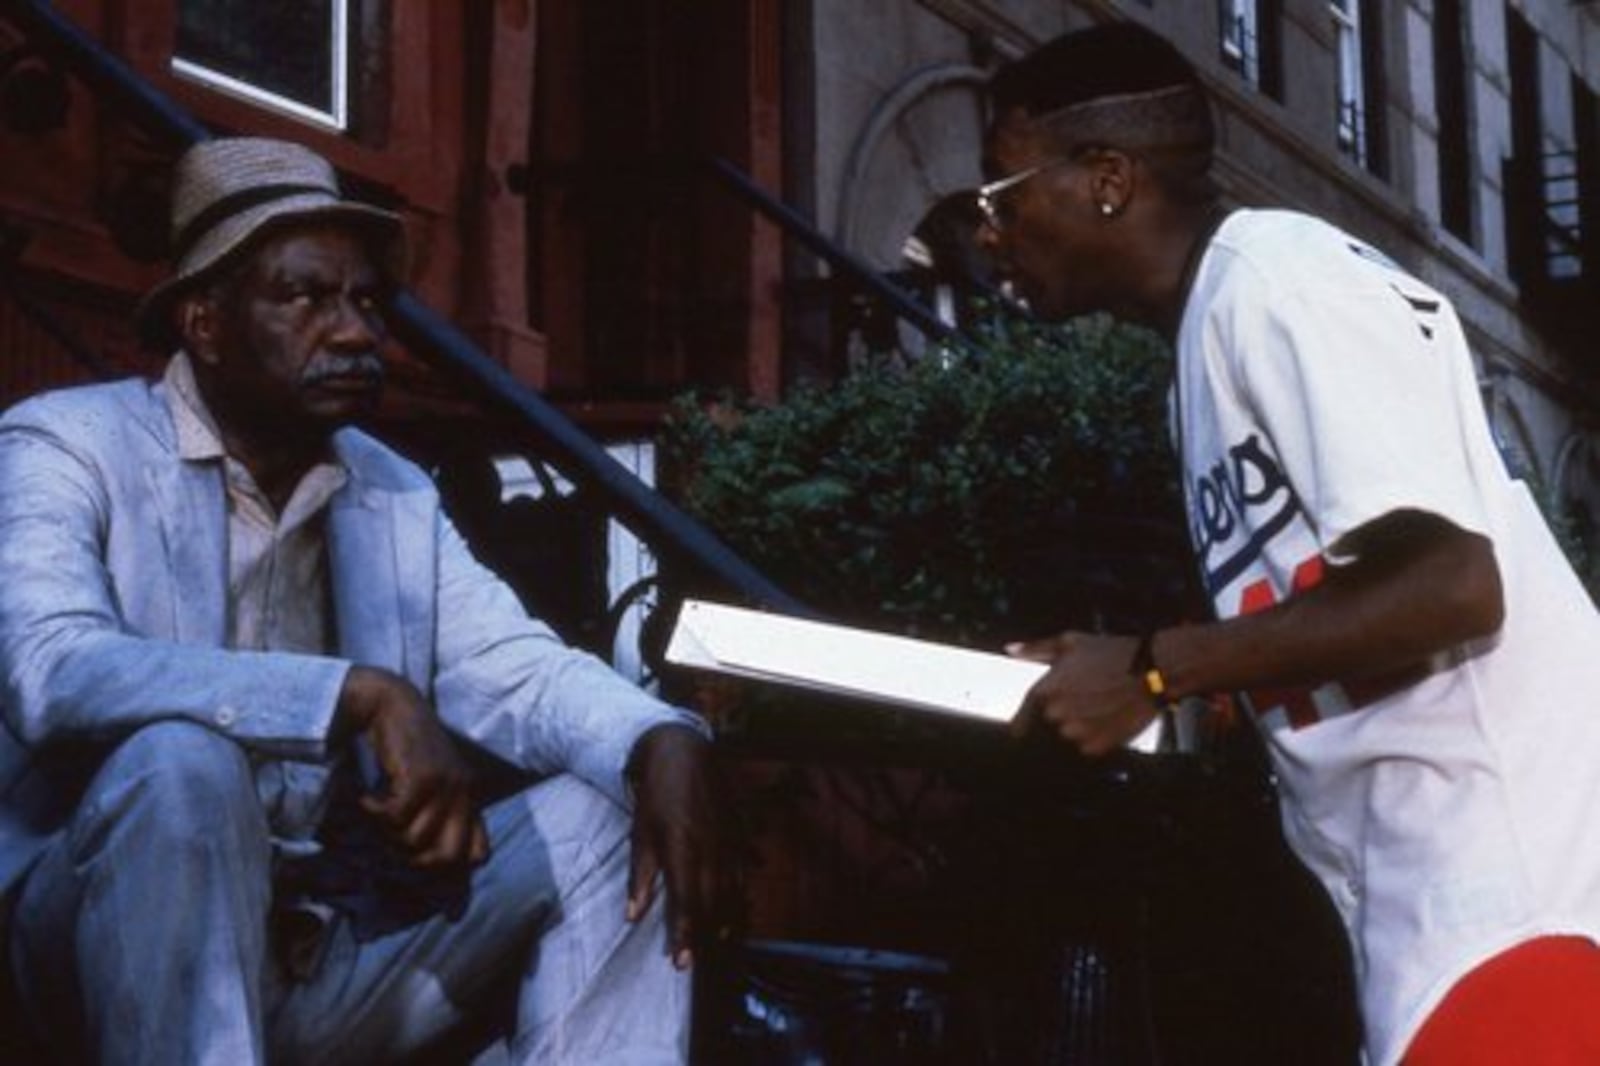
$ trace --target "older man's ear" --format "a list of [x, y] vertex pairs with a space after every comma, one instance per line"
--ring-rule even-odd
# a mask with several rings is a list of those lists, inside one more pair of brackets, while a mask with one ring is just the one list
[[172, 310], [173, 323], [186, 351], [195, 359], [210, 365], [216, 365], [219, 359], [216, 341], [217, 325], [217, 309], [214, 299], [207, 295], [197, 293], [182, 298]]

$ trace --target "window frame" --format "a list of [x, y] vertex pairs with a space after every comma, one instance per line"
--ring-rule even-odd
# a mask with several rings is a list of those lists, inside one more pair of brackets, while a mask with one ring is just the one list
[[1434, 111], [1440, 121], [1436, 139], [1438, 158], [1439, 223], [1444, 229], [1469, 246], [1478, 246], [1479, 206], [1476, 201], [1474, 158], [1476, 147], [1471, 65], [1474, 40], [1470, 6], [1465, 0], [1441, 0], [1435, 3], [1431, 28], [1433, 67]]
[[1217, 0], [1219, 60], [1256, 91], [1281, 103], [1284, 97], [1284, 83], [1282, 67], [1282, 0]]
[[1367, 123], [1367, 85], [1362, 42], [1362, 5], [1360, 0], [1328, 0], [1327, 7], [1334, 29], [1336, 81], [1335, 86], [1336, 140], [1340, 150], [1365, 168], [1370, 160]]
[[[319, 127], [341, 133], [349, 132], [351, 112], [351, 47], [350, 30], [352, 0], [329, 0], [329, 92], [331, 107], [325, 111], [193, 60], [182, 58], [174, 42], [170, 65], [175, 75], [258, 106], [284, 114]], [[176, 0], [174, 7], [174, 26], [180, 17], [181, 0]]]
[[1219, 50], [1223, 64], [1238, 73], [1252, 86], [1261, 87], [1260, 38], [1260, 10], [1257, 0], [1219, 0], [1218, 12], [1219, 22]]

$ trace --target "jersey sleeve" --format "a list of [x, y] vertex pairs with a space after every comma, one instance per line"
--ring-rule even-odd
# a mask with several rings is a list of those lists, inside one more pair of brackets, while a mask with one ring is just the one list
[[1249, 301], [1238, 300], [1230, 317], [1232, 343], [1226, 346], [1240, 394], [1268, 436], [1327, 557], [1339, 560], [1348, 533], [1390, 512], [1409, 509], [1432, 513], [1472, 532], [1487, 533], [1488, 521], [1470, 457], [1482, 417], [1472, 380], [1473, 368], [1452, 309], [1438, 294], [1393, 267], [1366, 260], [1339, 264], [1328, 281], [1276, 280], [1254, 267]]

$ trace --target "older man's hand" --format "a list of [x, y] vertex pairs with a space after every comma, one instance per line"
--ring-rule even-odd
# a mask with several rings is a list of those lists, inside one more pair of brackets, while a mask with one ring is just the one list
[[662, 725], [647, 731], [637, 743], [628, 765], [635, 796], [628, 917], [636, 921], [651, 904], [658, 873], [664, 882], [668, 947], [675, 965], [682, 970], [692, 963], [694, 946], [715, 929], [729, 900], [730, 884], [724, 865], [723, 833], [718, 806], [719, 787], [710, 742], [692, 729], [679, 725]]
[[411, 683], [393, 672], [358, 665], [349, 671], [340, 697], [338, 710], [341, 729], [366, 735], [385, 781], [382, 791], [363, 795], [361, 806], [379, 822], [417, 867], [436, 868], [479, 863], [488, 856], [488, 838], [473, 789], [472, 774], [431, 706]]

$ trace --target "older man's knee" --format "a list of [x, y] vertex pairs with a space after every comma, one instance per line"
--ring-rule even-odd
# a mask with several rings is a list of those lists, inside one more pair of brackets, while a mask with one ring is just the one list
[[201, 725], [171, 720], [143, 727], [119, 743], [102, 763], [80, 809], [80, 818], [134, 820], [157, 837], [182, 838], [193, 833], [256, 832], [265, 840], [266, 825], [255, 790], [252, 765], [240, 744]]

